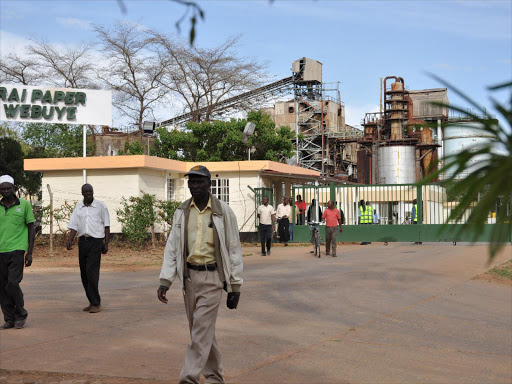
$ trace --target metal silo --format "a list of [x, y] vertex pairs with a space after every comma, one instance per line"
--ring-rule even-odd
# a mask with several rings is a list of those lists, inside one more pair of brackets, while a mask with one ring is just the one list
[[415, 183], [416, 179], [415, 162], [415, 146], [394, 145], [389, 146], [383, 146], [379, 147], [379, 184], [406, 184]]
[[[445, 157], [457, 154], [464, 150], [477, 151], [489, 143], [496, 139], [494, 135], [481, 129], [482, 124], [475, 122], [462, 122], [450, 124], [444, 129], [443, 145]], [[468, 165], [470, 165], [464, 174], [459, 174], [458, 179], [463, 178], [470, 172], [478, 168], [486, 159], [486, 155], [478, 155], [473, 158]], [[455, 170], [452, 168], [446, 172], [445, 176], [446, 178], [452, 175]]]

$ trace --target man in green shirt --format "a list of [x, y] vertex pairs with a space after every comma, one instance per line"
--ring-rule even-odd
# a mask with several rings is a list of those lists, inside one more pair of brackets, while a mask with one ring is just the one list
[[32, 263], [32, 254], [35, 236], [34, 224], [35, 220], [30, 203], [15, 196], [14, 179], [6, 174], [0, 178], [0, 194], [2, 198], [0, 202], [0, 302], [5, 322], [0, 326], [0, 330], [15, 328], [19, 329], [23, 328], [28, 314], [24, 307], [24, 299], [20, 284], [23, 277], [23, 266], [29, 267]]

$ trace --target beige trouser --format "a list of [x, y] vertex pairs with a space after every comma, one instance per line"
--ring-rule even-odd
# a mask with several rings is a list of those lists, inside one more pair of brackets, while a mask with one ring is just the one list
[[206, 383], [225, 383], [221, 358], [221, 353], [215, 337], [215, 328], [218, 310], [222, 296], [223, 286], [217, 271], [197, 271], [189, 269], [189, 278], [185, 280], [185, 294], [184, 299], [186, 312], [189, 322], [191, 340], [188, 345], [184, 364], [179, 379], [180, 384], [199, 384], [201, 372], [206, 377]]

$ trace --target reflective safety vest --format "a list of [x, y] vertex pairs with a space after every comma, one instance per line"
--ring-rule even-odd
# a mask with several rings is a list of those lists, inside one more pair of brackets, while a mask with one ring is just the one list
[[365, 210], [364, 211], [362, 206], [359, 206], [360, 214], [360, 223], [363, 224], [367, 224], [372, 223], [373, 220], [372, 215], [372, 208], [368, 206], [367, 205]]
[[367, 223], [372, 224], [373, 224], [373, 210], [371, 206], [367, 205], [366, 208], [366, 217]]
[[417, 204], [415, 204], [413, 205], [414, 209], [414, 214], [412, 218], [413, 223], [414, 222], [417, 222], [418, 213], [418, 209]]

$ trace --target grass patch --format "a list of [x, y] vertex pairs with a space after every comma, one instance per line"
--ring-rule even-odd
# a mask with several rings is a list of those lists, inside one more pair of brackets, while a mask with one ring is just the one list
[[483, 274], [477, 276], [473, 279], [480, 279], [487, 280], [490, 282], [496, 282], [505, 284], [512, 285], [512, 258], [506, 262], [489, 270]]
[[488, 274], [498, 278], [510, 281], [512, 281], [512, 259], [499, 266], [493, 268], [488, 271]]

